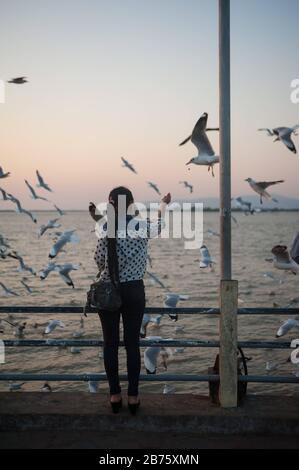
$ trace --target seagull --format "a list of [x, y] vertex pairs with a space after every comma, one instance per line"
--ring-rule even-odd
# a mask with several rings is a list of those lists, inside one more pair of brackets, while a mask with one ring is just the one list
[[76, 265], [69, 263], [62, 265], [56, 265], [55, 270], [57, 272], [58, 272], [63, 281], [69, 286], [70, 286], [73, 288], [75, 287], [71, 278], [70, 277], [69, 273], [73, 270], [77, 270], [81, 267], [78, 265]]
[[147, 271], [147, 275], [149, 276], [153, 283], [157, 284], [158, 285], [163, 289], [167, 289], [166, 288], [162, 281], [154, 274], [149, 272], [150, 271]]
[[14, 253], [16, 252], [7, 252], [7, 248], [4, 246], [0, 246], [0, 258], [3, 259], [7, 259], [9, 257], [14, 259], [18, 259], [17, 254]]
[[56, 209], [60, 216], [66, 215], [65, 214], [65, 212], [58, 207], [56, 207], [58, 206], [54, 204], [54, 208]]
[[31, 198], [35, 200], [39, 200], [37, 199], [43, 200], [48, 202], [49, 201], [45, 198], [37, 195], [35, 191], [32, 186], [31, 186], [27, 180], [25, 180], [25, 182], [31, 193]]
[[[181, 295], [172, 293], [168, 293], [165, 298], [164, 301], [164, 308], [176, 308], [179, 301], [185, 301], [189, 299], [189, 296]], [[178, 315], [175, 313], [171, 314], [170, 312], [169, 316], [171, 320], [176, 322], [178, 319]]]
[[268, 279], [272, 279], [271, 280], [276, 282], [280, 285], [284, 284], [282, 279], [277, 279], [271, 272], [267, 272], [263, 274], [263, 277]]
[[239, 197], [235, 199], [235, 200], [237, 207], [244, 211], [247, 216], [249, 214], [247, 213], [253, 214], [254, 212], [252, 208], [252, 203], [244, 200], [243, 201], [242, 197]]
[[151, 182], [148, 182], [148, 186], [154, 190], [158, 195], [161, 195], [161, 193], [157, 185]]
[[99, 393], [99, 382], [95, 381], [90, 381], [89, 380], [88, 385], [89, 392], [95, 394], [95, 393]]
[[190, 184], [186, 181], [182, 181], [184, 182], [180, 182], [178, 183], [184, 185], [185, 188], [189, 190], [192, 195], [194, 190], [193, 185]]
[[54, 263], [49, 263], [46, 267], [39, 272], [39, 275], [41, 280], [45, 280], [51, 272], [54, 272], [56, 268], [56, 264]]
[[175, 387], [171, 386], [173, 385], [165, 384], [163, 390], [163, 394], [174, 394], [176, 391]]
[[19, 384], [15, 383], [10, 383], [9, 386], [9, 391], [17, 391], [21, 390], [23, 385], [25, 385], [25, 382]]
[[47, 382], [42, 386], [41, 391], [42, 392], [47, 393], [52, 392], [52, 388]]
[[19, 272], [23, 272], [25, 271], [29, 272], [33, 275], [35, 276], [36, 274], [35, 270], [27, 265], [25, 264], [23, 259], [20, 255], [16, 254], [16, 258], [17, 258], [19, 262], [19, 266], [18, 270]]
[[150, 322], [150, 315], [146, 314], [144, 314], [142, 321], [140, 332], [140, 338], [144, 339], [145, 337], [146, 339], [147, 328]]
[[18, 78], [14, 78], [8, 81], [8, 83], [15, 84], [23, 84], [28, 83], [28, 80], [25, 79], [28, 77], [16, 77]]
[[79, 239], [77, 235], [75, 234], [75, 230], [70, 230], [72, 231], [66, 231], [60, 236], [58, 240], [53, 246], [50, 251], [49, 258], [54, 259], [67, 243], [78, 243]]
[[266, 372], [271, 373], [269, 372], [273, 372], [277, 370], [279, 366], [279, 364], [274, 362], [267, 362], [266, 365]]
[[25, 333], [24, 334], [26, 327], [26, 322], [25, 322], [20, 325], [16, 325], [16, 330], [15, 328], [14, 335], [18, 338], [23, 338]]
[[7, 201], [10, 200], [10, 199], [7, 194], [7, 193], [4, 189], [0, 188], [0, 191], [2, 195], [2, 199], [3, 201]]
[[[149, 347], [144, 350], [144, 363], [146, 370], [147, 374], [151, 375], [155, 375], [157, 371], [157, 365], [158, 359], [160, 355], [165, 349], [164, 347], [156, 346], [158, 347], [152, 346]], [[163, 339], [160, 337], [156, 337], [152, 336], [154, 337], [148, 337], [148, 340], [154, 341], [158, 341]], [[166, 370], [167, 368], [167, 363], [166, 361], [168, 356], [163, 356], [163, 364], [165, 368]]]
[[276, 335], [276, 338], [280, 338], [284, 336], [292, 329], [296, 327], [299, 327], [299, 321], [297, 320], [289, 319], [280, 327]]
[[152, 268], [152, 259], [150, 255], [148, 253], [147, 256], [147, 260], [151, 268]]
[[278, 202], [276, 199], [272, 198], [270, 194], [266, 191], [267, 188], [271, 186], [284, 183], [284, 180], [275, 181], [271, 182], [256, 182], [251, 178], [244, 180], [249, 183], [250, 187], [260, 196], [260, 201], [262, 205], [263, 203], [263, 198], [270, 200], [277, 203]]
[[0, 285], [4, 291], [6, 296], [19, 296], [19, 294], [18, 294], [5, 286], [1, 281], [0, 284]]
[[46, 223], [48, 224], [43, 225], [39, 228], [38, 235], [39, 238], [49, 229], [62, 227], [60, 226], [62, 225], [56, 222], [60, 219], [56, 218], [58, 219], [50, 220]]
[[203, 245], [200, 249], [201, 260], [200, 261], [200, 267], [201, 269], [205, 269], [209, 268], [211, 269], [213, 268], [213, 264], [215, 264], [215, 263], [212, 259], [209, 251], [206, 245]]
[[136, 171], [132, 164], [129, 163], [125, 158], [121, 157], [121, 159], [123, 163], [122, 167], [127, 168], [132, 172], [136, 174], [138, 173]]
[[212, 230], [213, 229], [208, 229], [207, 233], [210, 235], [214, 236], [219, 238], [220, 236], [221, 235], [217, 232]]
[[52, 189], [48, 186], [50, 185], [46, 184], [44, 180], [40, 174], [38, 170], [36, 170], [37, 180], [38, 178], [38, 185], [37, 183], [36, 187], [42, 188], [50, 192], [52, 192]]
[[[208, 171], [212, 170], [212, 175], [214, 178], [214, 165], [220, 161], [219, 156], [216, 156], [212, 146], [208, 138], [206, 133], [207, 129], [206, 129], [208, 117], [208, 113], [204, 113], [199, 120], [196, 125], [191, 136], [184, 140], [180, 145], [181, 147], [191, 140], [193, 144], [197, 147], [198, 151], [198, 156], [191, 159], [187, 164], [187, 166], [191, 164], [208, 166]], [[212, 129], [215, 130], [220, 130], [218, 129]]]
[[72, 355], [73, 354], [79, 354], [81, 353], [81, 349], [76, 347], [71, 347], [70, 351]]
[[0, 165], [0, 179], [3, 179], [9, 177], [11, 173], [9, 172], [4, 173], [4, 171], [2, 167]]
[[281, 127], [273, 129], [273, 130], [266, 128], [259, 129], [259, 131], [266, 131], [269, 137], [275, 137], [277, 138], [273, 141], [275, 142], [280, 141], [292, 152], [296, 154], [297, 150], [294, 143], [292, 139], [292, 134], [297, 135], [296, 131], [299, 127], [299, 125], [295, 125], [295, 126], [291, 128], [287, 127]]
[[32, 294], [33, 292], [32, 288], [26, 283], [27, 279], [25, 278], [24, 278], [20, 281], [25, 288], [29, 294]]
[[19, 200], [11, 194], [7, 194], [7, 195], [12, 202], [17, 205], [16, 212], [19, 213], [23, 213], [31, 218], [34, 223], [37, 223], [37, 221], [35, 217], [30, 211], [23, 209]]
[[0, 234], [0, 245], [5, 247], [6, 248], [10, 248], [10, 245], [9, 245], [7, 240]]
[[299, 274], [299, 265], [292, 259], [288, 250], [287, 246], [276, 245], [272, 250], [272, 252], [274, 256], [274, 266], [276, 269], [290, 271], [295, 275]]
[[61, 328], [61, 329], [65, 328], [65, 324], [62, 321], [58, 320], [50, 320], [44, 332], [44, 335], [47, 335], [54, 331], [57, 327]]

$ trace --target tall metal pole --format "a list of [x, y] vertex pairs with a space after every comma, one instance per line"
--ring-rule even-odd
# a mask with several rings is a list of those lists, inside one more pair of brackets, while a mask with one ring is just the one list
[[220, 399], [222, 407], [227, 408], [236, 407], [238, 402], [237, 347], [237, 322], [238, 300], [238, 282], [232, 280], [232, 254], [231, 231], [231, 105], [230, 82], [230, 0], [219, 0], [219, 74], [220, 102], [220, 222], [221, 244], [221, 255], [220, 318]]
[[230, 0], [219, 0], [219, 58], [220, 102], [220, 199], [220, 221], [221, 243], [221, 274], [222, 280], [231, 280], [232, 276], [232, 271], [231, 254], [232, 250], [231, 245], [231, 105], [230, 82]]

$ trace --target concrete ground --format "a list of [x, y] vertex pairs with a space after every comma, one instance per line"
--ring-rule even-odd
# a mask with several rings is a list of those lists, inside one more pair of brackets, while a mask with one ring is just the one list
[[81, 393], [0, 393], [0, 449], [8, 448], [91, 449], [233, 449], [278, 449], [299, 448], [299, 397], [259, 396], [250, 396], [240, 408], [232, 410], [225, 410], [210, 404], [208, 398], [194, 395], [143, 395], [141, 409], [136, 417], [132, 417], [125, 406], [119, 415], [112, 415], [106, 396]]

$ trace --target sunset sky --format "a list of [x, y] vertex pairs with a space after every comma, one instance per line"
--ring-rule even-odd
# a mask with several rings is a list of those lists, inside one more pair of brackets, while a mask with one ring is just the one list
[[[11, 0], [1, 1], [0, 32], [1, 79], [5, 81], [17, 76], [27, 76], [30, 83], [20, 86], [6, 84], [6, 104], [0, 104], [1, 121], [0, 132], [0, 166], [11, 173], [11, 178], [0, 181], [0, 186], [17, 196], [30, 208], [49, 208], [48, 203], [31, 201], [23, 179], [35, 184], [35, 170], [39, 169], [53, 190], [52, 200], [65, 209], [85, 209], [91, 199], [96, 202], [104, 201], [110, 189], [119, 184], [130, 186], [137, 200], [156, 200], [155, 194], [146, 186], [146, 181], [153, 181], [165, 192], [171, 191], [176, 200], [189, 195], [177, 182], [187, 179], [195, 186], [194, 199], [218, 196], [219, 189], [219, 169], [215, 168], [216, 178], [210, 177], [206, 168], [192, 167], [190, 173], [185, 165], [197, 152], [191, 143], [182, 148], [177, 146], [191, 131], [198, 117], [206, 111], [210, 114], [209, 125], [218, 125], [218, 2], [214, 0]], [[295, 156], [279, 143], [256, 130], [260, 127], [293, 126], [299, 122], [299, 105], [290, 103], [291, 81], [299, 76], [298, 54], [299, 34], [299, 0], [232, 0], [232, 130], [233, 196], [251, 194], [245, 179], [249, 177], [259, 180], [285, 179], [286, 183], [274, 190], [276, 194], [299, 198], [298, 172], [299, 168], [299, 155]], [[135, 165], [139, 175], [134, 175], [120, 166], [122, 155]], [[210, 136], [217, 152], [219, 148], [217, 133]], [[0, 209], [14, 207], [0, 201]], [[295, 138], [299, 149], [299, 137]]]

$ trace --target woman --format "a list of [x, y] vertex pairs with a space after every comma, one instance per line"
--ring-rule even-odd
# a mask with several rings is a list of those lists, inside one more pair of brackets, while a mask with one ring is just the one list
[[[128, 385], [128, 407], [132, 414], [136, 413], [140, 405], [138, 391], [141, 362], [139, 345], [140, 333], [145, 306], [145, 296], [143, 278], [146, 270], [148, 239], [159, 235], [162, 228], [162, 221], [166, 207], [171, 201], [170, 193], [162, 199], [157, 222], [141, 219], [133, 220], [133, 216], [128, 215], [128, 209], [135, 203], [131, 191], [124, 187], [118, 187], [111, 191], [108, 202], [114, 207], [115, 217], [115, 228], [114, 232], [117, 236], [101, 236], [99, 239], [94, 257], [100, 272], [100, 279], [104, 281], [119, 279], [122, 305], [119, 311], [113, 312], [101, 311], [99, 314], [102, 326], [104, 341], [104, 362], [110, 389], [110, 404], [114, 413], [118, 413], [122, 406], [122, 399], [118, 368], [118, 357], [119, 337], [120, 315], [122, 315], [125, 345], [127, 357]], [[125, 237], [119, 237], [119, 233], [117, 228], [120, 214], [119, 202], [121, 197], [125, 199], [126, 214], [125, 227], [130, 227]], [[94, 220], [98, 221], [100, 217], [95, 215], [95, 206], [92, 202], [89, 210]], [[103, 233], [107, 234], [107, 222], [103, 227]], [[134, 229], [130, 228], [133, 221]]]

